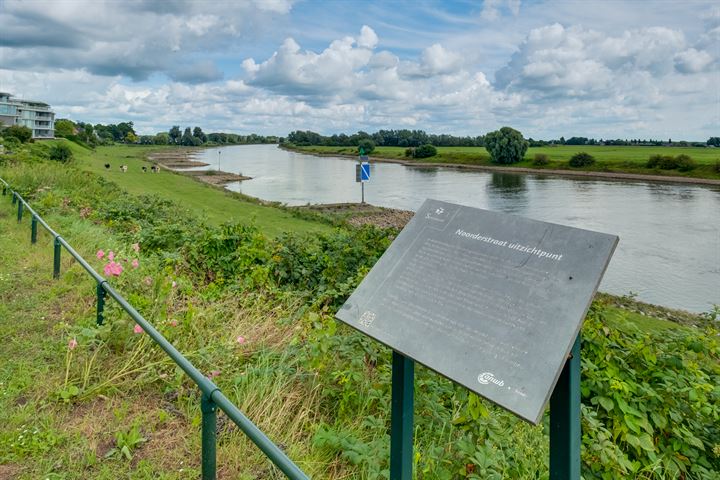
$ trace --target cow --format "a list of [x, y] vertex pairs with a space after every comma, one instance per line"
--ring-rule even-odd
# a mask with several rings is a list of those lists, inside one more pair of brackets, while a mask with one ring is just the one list
[[109, 163], [105, 163], [107, 164], [104, 164], [104, 166], [106, 169], [110, 169], [110, 165], [111, 166]]

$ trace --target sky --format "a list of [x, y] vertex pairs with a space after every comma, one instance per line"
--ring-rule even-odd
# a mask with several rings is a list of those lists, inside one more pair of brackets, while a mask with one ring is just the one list
[[720, 5], [711, 1], [535, 1], [515, 0], [454, 1], [254, 0], [228, 1], [143, 0], [0, 0], [0, 91], [50, 103], [58, 117], [94, 123], [134, 122], [138, 134], [153, 134], [176, 125], [202, 127], [204, 131], [285, 135], [296, 128], [325, 134], [405, 128], [458, 135], [480, 135], [507, 125], [535, 139], [581, 136], [599, 138], [645, 138], [701, 140], [720, 135]]

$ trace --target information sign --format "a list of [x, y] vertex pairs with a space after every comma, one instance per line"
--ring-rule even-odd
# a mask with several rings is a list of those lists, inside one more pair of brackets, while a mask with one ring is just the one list
[[383, 343], [401, 354], [422, 364], [533, 423], [538, 424], [578, 333], [585, 315], [618, 241], [616, 236], [574, 228], [432, 200], [427, 200], [339, 311], [337, 318]]
[[370, 180], [370, 165], [368, 162], [365, 162], [361, 163], [361, 180], [362, 182], [366, 182]]

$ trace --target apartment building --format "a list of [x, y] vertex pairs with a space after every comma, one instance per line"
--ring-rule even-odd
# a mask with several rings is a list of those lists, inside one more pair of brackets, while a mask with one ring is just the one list
[[32, 138], [37, 139], [49, 139], [54, 138], [54, 124], [55, 114], [47, 103], [37, 101], [16, 99], [9, 93], [0, 92], [0, 122], [6, 126], [17, 125], [26, 126], [32, 130]]

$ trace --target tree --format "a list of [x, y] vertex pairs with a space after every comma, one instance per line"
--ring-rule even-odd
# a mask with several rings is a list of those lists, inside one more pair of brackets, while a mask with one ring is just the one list
[[191, 133], [190, 127], [186, 127], [182, 135], [180, 143], [184, 146], [194, 146], [195, 144], [194, 138]]
[[136, 135], [132, 132], [128, 132], [125, 136], [125, 139], [124, 139], [126, 143], [137, 143], [138, 141], [138, 136]]
[[500, 130], [491, 132], [486, 135], [484, 140], [486, 148], [490, 154], [491, 160], [495, 163], [508, 164], [520, 162], [523, 158], [528, 148], [528, 142], [523, 138], [522, 134], [518, 131], [509, 127], [502, 127]]
[[207, 141], [207, 135], [204, 134], [201, 128], [196, 126], [193, 130], [193, 137], [199, 139], [201, 143], [206, 143]]
[[366, 138], [364, 139], [359, 141], [358, 145], [358, 149], [359, 153], [361, 151], [366, 155], [370, 154], [375, 148], [375, 144], [370, 138]]
[[179, 126], [173, 126], [169, 131], [168, 136], [169, 134], [170, 143], [175, 144], [179, 144], [182, 135]]
[[706, 144], [710, 146], [720, 147], [720, 137], [711, 137], [707, 140]]
[[55, 137], [63, 137], [67, 138], [69, 136], [74, 134], [75, 130], [75, 123], [68, 119], [59, 119], [55, 121]]
[[27, 143], [32, 137], [32, 130], [28, 127], [17, 125], [13, 125], [3, 130], [3, 136], [8, 137], [13, 137], [17, 139], [22, 143]]
[[418, 158], [426, 158], [434, 156], [437, 154], [437, 149], [432, 145], [428, 144], [424, 144], [414, 149], [413, 157]]

